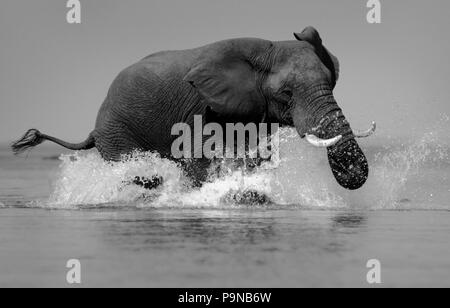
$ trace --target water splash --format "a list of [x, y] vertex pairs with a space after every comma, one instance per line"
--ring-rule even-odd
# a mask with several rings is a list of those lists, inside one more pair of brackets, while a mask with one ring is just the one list
[[433, 163], [448, 161], [449, 157], [448, 148], [444, 147], [439, 144], [439, 134], [430, 131], [409, 146], [402, 145], [402, 148], [383, 155], [376, 155], [374, 173], [373, 178], [376, 179], [375, 184], [376, 189], [382, 192], [376, 206], [378, 208], [396, 208], [401, 207], [401, 201], [411, 200], [407, 197], [401, 198], [402, 194], [407, 196], [406, 188], [409, 181], [415, 177], [420, 176], [421, 171], [431, 167]]
[[[137, 152], [123, 158], [122, 162], [105, 162], [96, 151], [62, 156], [60, 170], [54, 185], [54, 191], [46, 206], [58, 208], [70, 208], [89, 205], [94, 206], [172, 207], [234, 207], [238, 206], [229, 195], [242, 194], [250, 190], [266, 195], [273, 203], [272, 207], [329, 208], [389, 209], [410, 208], [430, 199], [420, 198], [417, 187], [428, 187], [423, 183], [430, 178], [422, 178], [422, 182], [414, 183], [419, 176], [436, 168], [436, 164], [450, 171], [448, 147], [440, 144], [443, 135], [448, 133], [448, 118], [436, 128], [409, 143], [378, 147], [363, 147], [368, 157], [371, 170], [369, 180], [361, 190], [351, 192], [345, 190], [336, 183], [329, 167], [325, 151], [309, 146], [299, 138], [294, 129], [283, 129], [280, 134], [280, 147], [281, 159], [265, 163], [254, 172], [250, 172], [224, 164], [220, 175], [198, 189], [191, 188], [178, 165], [153, 153], [141, 153]], [[148, 190], [129, 183], [136, 175], [150, 178], [155, 175], [163, 176], [165, 185], [155, 190]], [[442, 199], [447, 200], [450, 196], [450, 191], [445, 189], [446, 185], [450, 188], [449, 179], [441, 172], [439, 182], [442, 187], [436, 190], [442, 192]], [[449, 208], [448, 204], [436, 200], [434, 208]], [[428, 192], [421, 192], [426, 196]]]
[[[450, 120], [446, 115], [427, 132], [414, 138], [408, 143], [395, 142], [389, 146], [384, 146], [372, 152], [372, 158], [369, 162], [371, 169], [371, 175], [366, 185], [354, 194], [345, 193], [346, 202], [354, 207], [361, 207], [372, 209], [449, 209], [450, 207], [446, 201], [450, 196], [450, 180], [448, 176], [450, 169], [449, 145], [444, 141], [448, 136]], [[430, 198], [434, 191], [438, 192], [439, 198]]]
[[165, 179], [164, 187], [167, 193], [182, 189], [185, 180], [181, 171], [176, 164], [153, 153], [142, 153], [136, 152], [123, 158], [121, 162], [105, 162], [96, 151], [85, 154], [77, 152], [72, 155], [61, 155], [60, 173], [55, 183], [54, 191], [47, 205], [54, 207], [71, 207], [75, 205], [90, 205], [112, 203], [123, 203], [132, 202], [141, 198], [151, 199], [159, 190], [151, 191], [136, 185], [130, 184], [137, 175], [150, 178], [154, 175], [160, 175]]

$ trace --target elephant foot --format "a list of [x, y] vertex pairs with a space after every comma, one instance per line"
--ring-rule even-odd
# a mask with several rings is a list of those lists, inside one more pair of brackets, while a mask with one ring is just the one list
[[164, 183], [163, 178], [160, 176], [155, 175], [150, 178], [136, 176], [132, 182], [134, 184], [142, 187], [149, 190], [158, 188], [160, 186]]
[[266, 194], [258, 192], [259, 191], [253, 190], [246, 190], [242, 192], [231, 191], [228, 195], [227, 194], [226, 200], [241, 205], [266, 205], [271, 203], [270, 199]]

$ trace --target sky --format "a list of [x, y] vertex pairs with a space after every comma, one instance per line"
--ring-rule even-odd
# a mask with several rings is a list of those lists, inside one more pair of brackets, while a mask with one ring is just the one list
[[0, 142], [10, 142], [19, 137], [29, 128], [35, 127], [48, 134], [73, 142], [82, 142], [94, 128], [97, 113], [111, 82], [122, 69], [151, 53], [163, 50], [192, 48], [223, 39], [239, 37], [256, 37], [275, 41], [294, 39], [292, 33], [301, 31], [310, 24], [319, 30], [325, 46], [339, 58], [341, 66], [340, 79], [335, 90], [336, 99], [354, 128], [366, 129], [373, 119], [379, 124], [378, 136], [413, 136], [430, 129], [446, 115], [450, 116], [450, 87], [449, 83], [450, 65], [450, 17], [450, 0], [381, 0], [381, 24], [369, 24], [366, 20], [366, 0], [157, 0], [81, 0], [81, 24], [67, 24], [66, 19], [66, 0], [2, 0], [0, 6]]

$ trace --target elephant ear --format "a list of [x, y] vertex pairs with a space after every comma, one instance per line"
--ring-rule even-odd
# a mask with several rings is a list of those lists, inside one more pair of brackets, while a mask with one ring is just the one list
[[313, 45], [318, 56], [328, 69], [332, 72], [335, 84], [339, 77], [340, 67], [338, 59], [330, 52], [323, 46], [321, 38], [317, 30], [313, 27], [309, 26], [304, 29], [301, 33], [294, 33], [295, 38], [300, 41], [305, 41]]
[[202, 61], [193, 65], [183, 80], [188, 82], [197, 89], [207, 104], [216, 112], [223, 115], [234, 116], [255, 116], [261, 107], [261, 101], [262, 97], [256, 85], [256, 72], [249, 61], [246, 61], [242, 56], [232, 55], [226, 52], [222, 53], [218, 57], [204, 56]]

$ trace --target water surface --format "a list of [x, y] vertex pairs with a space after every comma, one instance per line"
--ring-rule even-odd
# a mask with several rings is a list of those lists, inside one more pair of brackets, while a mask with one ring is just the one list
[[[61, 148], [43, 147], [22, 158], [14, 158], [6, 146], [0, 148], [0, 286], [66, 287], [66, 262], [70, 259], [80, 259], [82, 266], [82, 286], [213, 287], [282, 287], [349, 286], [366, 287], [367, 261], [375, 258], [381, 262], [383, 286], [450, 286], [450, 166], [447, 147], [435, 142], [434, 135], [393, 147], [361, 144], [369, 159], [371, 175], [365, 187], [357, 192], [345, 191], [336, 185], [327, 165], [325, 153], [293, 140], [283, 143], [281, 160], [250, 175], [238, 170], [229, 170], [199, 190], [188, 189], [179, 168], [151, 154], [140, 154], [116, 164], [105, 163], [95, 151], [84, 153], [70, 153], [60, 158]], [[273, 203], [269, 205], [237, 205], [225, 198], [230, 192], [239, 193], [248, 189], [254, 189], [269, 196]], [[150, 176], [161, 173], [167, 180], [163, 188], [150, 192], [126, 183], [135, 175]]]

